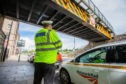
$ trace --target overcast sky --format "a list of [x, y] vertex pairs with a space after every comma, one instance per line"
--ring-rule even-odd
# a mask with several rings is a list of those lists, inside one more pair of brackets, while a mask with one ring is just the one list
[[[126, 13], [126, 0], [92, 0], [95, 4], [97, 6], [107, 19], [112, 25], [114, 28], [115, 33], [118, 34], [122, 34], [126, 32], [126, 15], [125, 17]], [[22, 39], [26, 40], [26, 44], [25, 49], [35, 49], [34, 41], [34, 37], [36, 32], [42, 28], [36, 26], [30, 25], [24, 23], [20, 23], [19, 29], [19, 33], [20, 33]], [[63, 42], [63, 49], [73, 49], [74, 42], [74, 38], [71, 36], [66, 35], [61, 33], [58, 33], [59, 36]], [[76, 38], [76, 48], [81, 48], [88, 44], [88, 41], [83, 40], [78, 38]]]
[[126, 0], [92, 0], [95, 4], [105, 16], [110, 23], [111, 23], [114, 28], [116, 34], [122, 34], [126, 32]]

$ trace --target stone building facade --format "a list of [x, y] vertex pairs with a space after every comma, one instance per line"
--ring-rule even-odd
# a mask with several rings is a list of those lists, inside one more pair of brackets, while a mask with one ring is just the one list
[[[19, 22], [17, 21], [6, 18], [4, 18], [4, 20], [3, 24], [2, 29], [6, 36], [5, 43], [4, 42], [4, 47], [6, 47], [7, 45], [7, 41], [9, 37], [9, 40], [8, 47], [7, 52], [8, 56], [15, 55], [16, 53], [16, 49], [17, 43], [20, 37], [19, 33], [18, 32], [19, 26]], [[10, 33], [10, 38], [9, 35], [9, 31]], [[12, 26], [12, 27], [11, 28], [11, 26]]]

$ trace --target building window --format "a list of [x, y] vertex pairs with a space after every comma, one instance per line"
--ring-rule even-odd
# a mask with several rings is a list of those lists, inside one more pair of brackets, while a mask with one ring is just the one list
[[8, 29], [11, 29], [11, 24], [8, 24]]
[[7, 34], [6, 37], [7, 40], [9, 38], [9, 34]]
[[0, 47], [0, 55], [2, 50]]

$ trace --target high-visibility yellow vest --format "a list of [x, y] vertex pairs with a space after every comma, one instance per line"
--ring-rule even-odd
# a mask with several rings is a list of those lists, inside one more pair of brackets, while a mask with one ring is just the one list
[[42, 29], [40, 31], [39, 30], [35, 36], [36, 51], [36, 53], [34, 61], [36, 63], [43, 63], [52, 64], [56, 62], [57, 55], [58, 49], [61, 49], [62, 47], [62, 43], [58, 36], [54, 30]]

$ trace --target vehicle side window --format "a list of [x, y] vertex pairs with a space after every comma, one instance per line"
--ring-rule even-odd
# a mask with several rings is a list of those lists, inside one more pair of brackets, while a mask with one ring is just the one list
[[106, 50], [104, 49], [97, 49], [99, 50], [95, 50], [85, 54], [81, 56], [78, 60], [79, 63], [105, 63], [106, 59]]
[[124, 46], [125, 45], [121, 46], [117, 46], [116, 48], [116, 51], [115, 56], [117, 61], [115, 62], [120, 63], [126, 63], [126, 45]]

